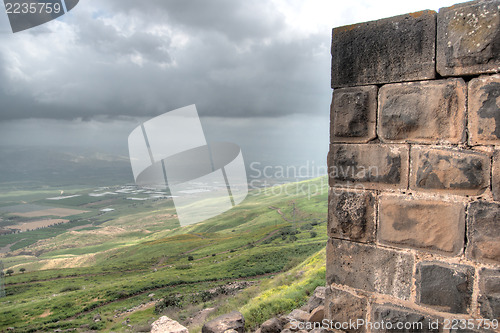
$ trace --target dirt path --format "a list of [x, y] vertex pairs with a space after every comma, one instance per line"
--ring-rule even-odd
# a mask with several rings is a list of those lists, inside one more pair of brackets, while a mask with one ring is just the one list
[[295, 222], [293, 221], [288, 219], [281, 210], [281, 209], [276, 207], [270, 206], [269, 205], [269, 209], [272, 209], [277, 211], [277, 212], [282, 218], [284, 220], [287, 222], [291, 222], [290, 223]]
[[11, 251], [11, 247], [20, 242], [26, 239], [22, 239], [20, 240], [15, 242], [7, 245], [4, 247], [0, 247], [0, 253], [7, 253]]

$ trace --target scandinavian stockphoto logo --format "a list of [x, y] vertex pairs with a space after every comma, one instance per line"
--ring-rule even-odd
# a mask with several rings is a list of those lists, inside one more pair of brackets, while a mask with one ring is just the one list
[[197, 223], [218, 215], [230, 209], [243, 201], [248, 193], [248, 188], [245, 165], [240, 148], [236, 144], [224, 142], [212, 143], [207, 143], [195, 104], [168, 112], [145, 122], [132, 131], [128, 139], [129, 154], [134, 178], [137, 185], [144, 187], [169, 190], [174, 203], [181, 226]]
[[51, 21], [65, 14], [74, 8], [79, 2], [79, 0], [9, 0], [4, 0], [5, 9], [8, 16], [13, 33], [19, 32]]

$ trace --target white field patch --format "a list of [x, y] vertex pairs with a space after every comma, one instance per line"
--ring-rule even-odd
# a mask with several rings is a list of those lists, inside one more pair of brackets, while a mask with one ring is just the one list
[[55, 201], [67, 199], [81, 196], [79, 195], [71, 195], [69, 196], [61, 196], [49, 198], [46, 198], [46, 200], [53, 200]]

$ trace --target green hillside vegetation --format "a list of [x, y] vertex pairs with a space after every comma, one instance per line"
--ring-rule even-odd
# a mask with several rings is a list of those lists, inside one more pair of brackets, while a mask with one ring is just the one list
[[[217, 307], [219, 312], [237, 307], [246, 315], [249, 330], [276, 313], [284, 313], [301, 304], [316, 286], [324, 283], [324, 250], [326, 241], [327, 187], [326, 177], [268, 189], [254, 189], [242, 204], [225, 213], [199, 224], [179, 228], [171, 200], [153, 200], [133, 202], [121, 196], [88, 200], [83, 196], [50, 203], [59, 207], [85, 210], [89, 212], [71, 217], [71, 223], [12, 235], [0, 236], [0, 247], [15, 243], [7, 256], [1, 257], [6, 269], [12, 269], [15, 274], [6, 277], [6, 297], [0, 299], [0, 331], [12, 326], [19, 332], [33, 332], [72, 328], [122, 332], [146, 330], [152, 321], [165, 314], [183, 323], [196, 312], [207, 307]], [[21, 200], [33, 204], [47, 205], [45, 197], [53, 194], [45, 190], [44, 196], [26, 193], [33, 201], [26, 200], [18, 193], [13, 201], [7, 195], [0, 196], [0, 205], [19, 204]], [[236, 295], [226, 287], [231, 283], [242, 284], [246, 289]], [[102, 214], [99, 209], [110, 205], [116, 211]], [[199, 331], [195, 324], [190, 331]], [[97, 314], [102, 320], [95, 321]]]

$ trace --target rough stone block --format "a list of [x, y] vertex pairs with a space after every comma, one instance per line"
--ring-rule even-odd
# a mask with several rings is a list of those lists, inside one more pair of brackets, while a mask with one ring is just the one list
[[459, 149], [431, 148], [424, 146], [416, 146], [412, 148], [412, 162], [410, 180], [410, 188], [418, 190], [443, 191], [449, 194], [468, 195], [478, 195], [484, 192], [489, 187], [490, 173], [490, 157], [480, 152]]
[[479, 296], [478, 300], [481, 316], [484, 318], [492, 320], [495, 319], [500, 320], [500, 270], [487, 269], [483, 268], [479, 273]]
[[306, 305], [305, 306], [305, 311], [310, 312], [319, 306], [324, 305], [326, 289], [328, 288], [322, 286], [318, 286], [310, 297]]
[[[335, 323], [341, 324], [348, 323], [361, 319], [365, 320], [367, 308], [367, 300], [356, 296], [344, 291], [334, 288], [327, 288], [325, 302], [326, 300], [325, 313], [325, 319], [333, 322], [333, 327], [336, 328]], [[365, 332], [366, 327], [362, 326], [357, 327], [352, 327], [352, 329], [347, 328], [341, 330], [348, 332]]]
[[435, 75], [435, 49], [436, 15], [435, 11], [423, 11], [374, 21], [334, 28], [332, 34], [332, 88], [406, 81], [434, 79]]
[[[385, 322], [384, 326], [380, 328], [375, 327], [370, 331], [375, 333], [390, 332], [406, 333], [421, 332], [441, 332], [441, 326], [438, 325], [438, 329], [434, 329], [431, 324], [440, 319], [422, 314], [413, 310], [395, 306], [388, 304], [374, 304], [372, 307], [372, 311], [371, 322], [375, 324]], [[397, 326], [402, 324], [404, 325], [401, 329]]]
[[459, 143], [465, 141], [466, 108], [467, 87], [463, 79], [450, 79], [446, 80], [425, 81], [406, 83], [401, 83], [385, 85], [380, 89], [379, 98], [378, 132], [381, 140], [385, 142], [400, 143], [408, 142], [427, 143], [441, 142], [446, 143]]
[[214, 333], [223, 332], [227, 330], [234, 330], [240, 333], [244, 333], [245, 320], [243, 316], [240, 312], [236, 311], [231, 312], [220, 316], [210, 321], [205, 323], [202, 328], [202, 333]]
[[500, 262], [500, 204], [491, 202], [481, 201], [477, 201], [470, 204], [468, 211], [468, 242], [466, 254], [469, 258], [477, 260], [499, 264]]
[[357, 241], [367, 243], [373, 243], [375, 240], [376, 218], [376, 198], [371, 192], [365, 191], [351, 191], [343, 189], [333, 188], [330, 191], [328, 221], [328, 235], [332, 237]]
[[333, 96], [331, 114], [331, 126], [330, 130], [331, 136], [331, 142], [353, 142], [364, 143], [376, 138], [377, 94], [378, 90], [377, 86], [364, 86], [362, 87], [354, 87], [338, 89], [334, 89]]
[[440, 9], [437, 18], [437, 70], [440, 75], [446, 76], [471, 75], [475, 74], [500, 72], [500, 0], [491, 1], [472, 1]]
[[410, 294], [414, 259], [411, 254], [385, 249], [359, 243], [335, 239], [330, 239], [327, 243], [327, 270], [326, 275], [328, 284], [334, 283], [346, 285], [350, 287], [392, 296], [404, 300], [409, 300]]
[[492, 172], [492, 189], [494, 200], [499, 201], [500, 201], [500, 150], [497, 150], [495, 154], [493, 159]]
[[468, 103], [469, 117], [469, 139], [471, 144], [487, 144], [500, 145], [500, 75], [493, 75], [491, 76], [483, 76], [473, 79], [469, 83]]
[[354, 187], [364, 189], [406, 189], [408, 178], [408, 147], [404, 145], [362, 144], [331, 144], [328, 158], [330, 186], [340, 185], [346, 187]]
[[435, 309], [439, 311], [453, 313], [467, 313], [469, 307], [471, 302], [474, 279], [474, 271], [473, 267], [462, 265], [451, 265], [435, 262], [422, 262], [417, 265], [416, 275], [417, 295], [417, 299], [418, 303]]
[[449, 255], [457, 255], [461, 253], [464, 245], [465, 225], [465, 204], [458, 202], [448, 202], [444, 201], [415, 199], [411, 196], [397, 195], [383, 195], [380, 197], [378, 239], [380, 243], [403, 248], [407, 247]]

